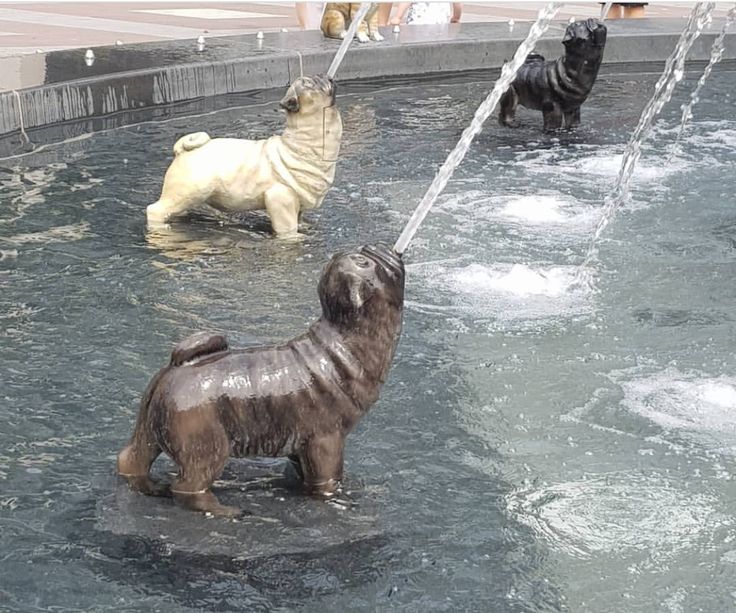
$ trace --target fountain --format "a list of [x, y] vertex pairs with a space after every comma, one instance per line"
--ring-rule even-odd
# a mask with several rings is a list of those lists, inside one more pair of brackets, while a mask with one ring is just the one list
[[327, 76], [334, 79], [341, 63], [354, 38], [360, 23], [370, 8], [370, 3], [363, 2], [351, 22], [348, 28], [344, 38], [329, 67], [327, 72]]
[[394, 250], [402, 255], [420, 225], [439, 195], [444, 189], [455, 170], [462, 161], [474, 139], [482, 129], [484, 123], [494, 110], [500, 99], [513, 81], [520, 68], [563, 4], [552, 2], [539, 12], [538, 20], [531, 26], [526, 38], [518, 47], [511, 61], [505, 64], [491, 92], [477, 110], [470, 124], [464, 131], [460, 139], [437, 173], [433, 181], [394, 245]]
[[674, 50], [666, 61], [664, 70], [655, 87], [655, 91], [642, 112], [639, 121], [624, 150], [619, 173], [611, 193], [605, 198], [603, 212], [595, 230], [585, 257], [572, 284], [577, 285], [584, 284], [592, 288], [592, 278], [588, 268], [597, 255], [597, 244], [600, 237], [615, 215], [618, 209], [627, 197], [629, 185], [638, 160], [641, 155], [641, 146], [649, 135], [655, 118], [670, 99], [676, 84], [683, 78], [685, 59], [691, 47], [711, 18], [715, 3], [706, 3], [698, 2], [692, 10], [686, 25]]
[[[490, 70], [441, 75], [347, 80], [349, 60], [337, 70], [345, 131], [335, 184], [321, 209], [304, 214], [301, 241], [273, 241], [266, 217], [195, 212], [192, 219], [174, 222], [156, 242], [144, 237], [143, 206], [157, 197], [170, 146], [196, 122], [212, 134], [267, 135], [283, 129], [276, 102], [285, 93], [283, 79], [256, 92], [207, 100], [203, 106], [160, 107], [135, 126], [102, 124], [107, 129], [0, 162], [0, 413], [0, 545], [1, 607], [21, 613], [41, 610], [138, 611], [346, 610], [631, 611], [730, 611], [736, 582], [736, 424], [736, 358], [730, 333], [736, 314], [730, 280], [735, 261], [736, 122], [725, 110], [736, 95], [732, 24], [723, 61], [714, 66], [671, 166], [665, 165], [676, 129], [649, 136], [630, 186], [638, 208], [615, 217], [617, 240], [605, 241], [605, 292], [570, 291], [568, 286], [600, 218], [602, 180], [614, 186], [622, 151], [659, 77], [641, 63], [603, 71], [587, 104], [595, 123], [551, 138], [532, 128], [509, 131], [487, 123], [409, 244], [404, 332], [381, 396], [346, 442], [343, 505], [302, 496], [286, 462], [273, 460], [234, 460], [214, 486], [222, 502], [253, 513], [236, 522], [206, 518], [161, 499], [133, 495], [111, 470], [150, 374], [167, 360], [171, 342], [200, 329], [228, 331], [235, 347], [270, 344], [298, 333], [319, 313], [314, 291], [323, 265], [334, 253], [368, 240], [392, 244], [496, 80]], [[643, 31], [666, 37], [668, 55], [687, 20], [612, 25], [607, 45], [618, 54]], [[685, 76], [671, 97], [673, 128], [703, 68]], [[180, 44], [203, 68], [230, 43], [208, 37], [205, 52], [197, 56], [195, 36]], [[689, 57], [706, 60], [723, 21], [693, 44]], [[361, 49], [365, 57], [402, 51], [391, 41]], [[162, 458], [153, 467], [156, 478], [169, 482], [176, 467]], [[325, 68], [338, 48], [313, 35]], [[68, 52], [82, 72], [102, 69], [102, 50], [91, 70], [83, 64], [84, 49]], [[559, 13], [545, 37], [555, 46], [566, 23]], [[265, 58], [273, 41], [309, 39], [312, 34], [266, 35]], [[410, 46], [424, 31], [402, 27], [401, 45]], [[317, 66], [314, 48], [303, 50], [306, 72]], [[33, 110], [21, 89], [26, 130]], [[485, 27], [463, 23], [448, 30], [464, 33]], [[255, 31], [237, 43], [255, 50]], [[290, 80], [300, 71], [292, 49], [290, 68]], [[487, 26], [506, 40], [508, 26]], [[513, 37], [520, 43], [522, 24], [517, 16]], [[111, 49], [127, 55], [135, 43]], [[663, 48], [642, 43], [648, 54]]]
[[693, 117], [692, 110], [694, 106], [699, 100], [701, 90], [711, 73], [715, 65], [720, 62], [723, 56], [725, 45], [725, 39], [728, 29], [736, 19], [736, 4], [728, 11], [720, 33], [716, 38], [712, 46], [709, 61], [693, 92], [691, 93], [689, 102], [682, 107], [682, 114], [680, 124], [676, 138], [672, 146], [668, 160], [668, 164], [670, 164], [677, 151], [686, 127], [688, 123]]

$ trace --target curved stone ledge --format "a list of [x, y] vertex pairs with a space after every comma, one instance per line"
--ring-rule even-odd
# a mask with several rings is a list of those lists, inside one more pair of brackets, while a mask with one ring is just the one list
[[[25, 131], [82, 120], [91, 120], [124, 114], [130, 123], [133, 112], [219, 96], [287, 86], [299, 74], [325, 72], [337, 48], [339, 42], [324, 39], [319, 32], [268, 33], [260, 42], [252, 35], [208, 39], [204, 52], [197, 52], [195, 40], [185, 40], [94, 48], [95, 62], [87, 67], [82, 48], [0, 60], [0, 74], [15, 70], [16, 81], [26, 87], [0, 92], [0, 153], [9, 154], [22, 148], [24, 139], [20, 128]], [[505, 23], [404, 27], [398, 36], [384, 28], [384, 42], [352, 45], [338, 73], [341, 80], [453, 72], [482, 69], [498, 70], [526, 36], [530, 23], [518, 24], [511, 32]], [[603, 65], [664, 61], [674, 47], [685, 21], [680, 19], [608, 21], [609, 33]], [[552, 58], [562, 53], [561, 40], [566, 23], [554, 23], [538, 45], [536, 51]], [[688, 60], [707, 60], [714, 39], [723, 24], [717, 20], [694, 44]], [[727, 36], [724, 59], [736, 59], [736, 32]]]

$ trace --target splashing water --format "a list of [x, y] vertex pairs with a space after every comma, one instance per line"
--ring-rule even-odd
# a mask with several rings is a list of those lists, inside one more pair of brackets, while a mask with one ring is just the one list
[[540, 12], [537, 20], [532, 26], [526, 38], [517, 49], [512, 60], [504, 65], [500, 76], [490, 94], [478, 108], [470, 124], [463, 133], [459, 141], [438, 172], [428, 190], [414, 212], [395, 244], [393, 249], [400, 254], [404, 252], [419, 226], [456, 169], [463, 159], [476, 135], [480, 132], [484, 123], [493, 111], [502, 95], [506, 92], [529, 53], [533, 50], [536, 43], [548, 28], [551, 21], [563, 4], [551, 2]]
[[628, 195], [629, 184], [638, 160], [641, 155], [641, 145], [650, 134], [654, 120], [671, 97], [675, 86], [683, 78], [685, 59], [691, 47], [711, 18], [711, 14], [715, 6], [714, 2], [704, 3], [700, 2], [695, 5], [675, 48], [667, 60], [664, 70], [655, 87], [654, 93], [642, 112], [638, 123], [624, 151], [620, 170], [612, 192], [605, 198], [603, 214], [595, 230], [586, 256], [575, 277], [574, 284], [585, 284], [592, 288], [592, 276], [589, 269], [590, 264], [597, 255], [597, 243], [600, 237], [613, 218], [616, 211]]
[[334, 78], [339, 67], [354, 37], [360, 23], [370, 8], [371, 3], [363, 2], [358, 11], [353, 17], [349, 27], [341, 44], [327, 72], [328, 78]]
[[712, 45], [709, 62], [704, 71], [690, 97], [690, 101], [682, 107], [683, 112], [679, 129], [676, 139], [672, 146], [667, 163], [670, 164], [677, 151], [686, 127], [688, 123], [693, 117], [692, 110], [694, 105], [698, 103], [701, 90], [711, 73], [714, 66], [722, 60], [725, 47], [725, 39], [728, 29], [736, 19], [736, 5], [733, 6], [727, 14], [725, 22], [719, 34]]

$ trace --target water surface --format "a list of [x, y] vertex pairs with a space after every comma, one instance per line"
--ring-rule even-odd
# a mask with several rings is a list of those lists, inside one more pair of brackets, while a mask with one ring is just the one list
[[[129, 492], [113, 475], [115, 456], [130, 434], [141, 392], [177, 340], [201, 328], [225, 331], [234, 345], [282, 340], [301, 332], [318, 313], [315, 284], [331, 253], [371, 241], [392, 243], [493, 82], [483, 75], [343, 85], [339, 90], [346, 133], [335, 184], [321, 209], [306, 214], [301, 242], [272, 240], [265, 219], [256, 214], [227, 217], [204, 211], [157, 233], [146, 233], [144, 207], [157, 199], [172, 144], [183, 133], [203, 129], [220, 136], [265, 137], [282, 127], [275, 90], [227, 111], [119, 129], [0, 164], [0, 313], [3, 386], [0, 401], [0, 608], [16, 611], [382, 610], [575, 611], [736, 611], [736, 418], [735, 295], [736, 73], [719, 67], [704, 89], [678, 158], [664, 164], [696, 73], [688, 74], [665, 109], [635, 173], [631, 197], [602, 237], [596, 291], [566, 290], [581, 262], [627, 141], [658, 73], [601, 74], [577, 132], [545, 136], [538, 113], [520, 111], [521, 129], [506, 130], [491, 122], [477, 140], [407, 251], [408, 283], [404, 334], [383, 396], [347, 442], [346, 461], [348, 509], [312, 500], [293, 490], [280, 462], [232, 462], [218, 485], [222, 498], [254, 512], [242, 523], [211, 520]], [[161, 460], [156, 469], [166, 478], [172, 466]]]

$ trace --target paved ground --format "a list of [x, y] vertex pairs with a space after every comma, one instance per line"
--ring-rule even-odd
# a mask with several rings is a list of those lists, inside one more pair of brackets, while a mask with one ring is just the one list
[[[0, 2], [0, 56], [13, 56], [52, 50], [113, 44], [118, 40], [127, 43], [171, 39], [195, 38], [200, 35], [219, 36], [298, 27], [293, 3], [285, 2], [138, 2]], [[463, 22], [505, 21], [511, 18], [517, 21], [534, 19], [543, 2], [464, 2]], [[646, 11], [648, 17], [674, 17], [687, 15], [692, 4], [680, 2], [651, 4]], [[561, 19], [582, 18], [600, 15], [600, 5], [595, 2], [565, 4], [559, 15]], [[732, 3], [718, 3], [718, 14], [725, 13]]]

